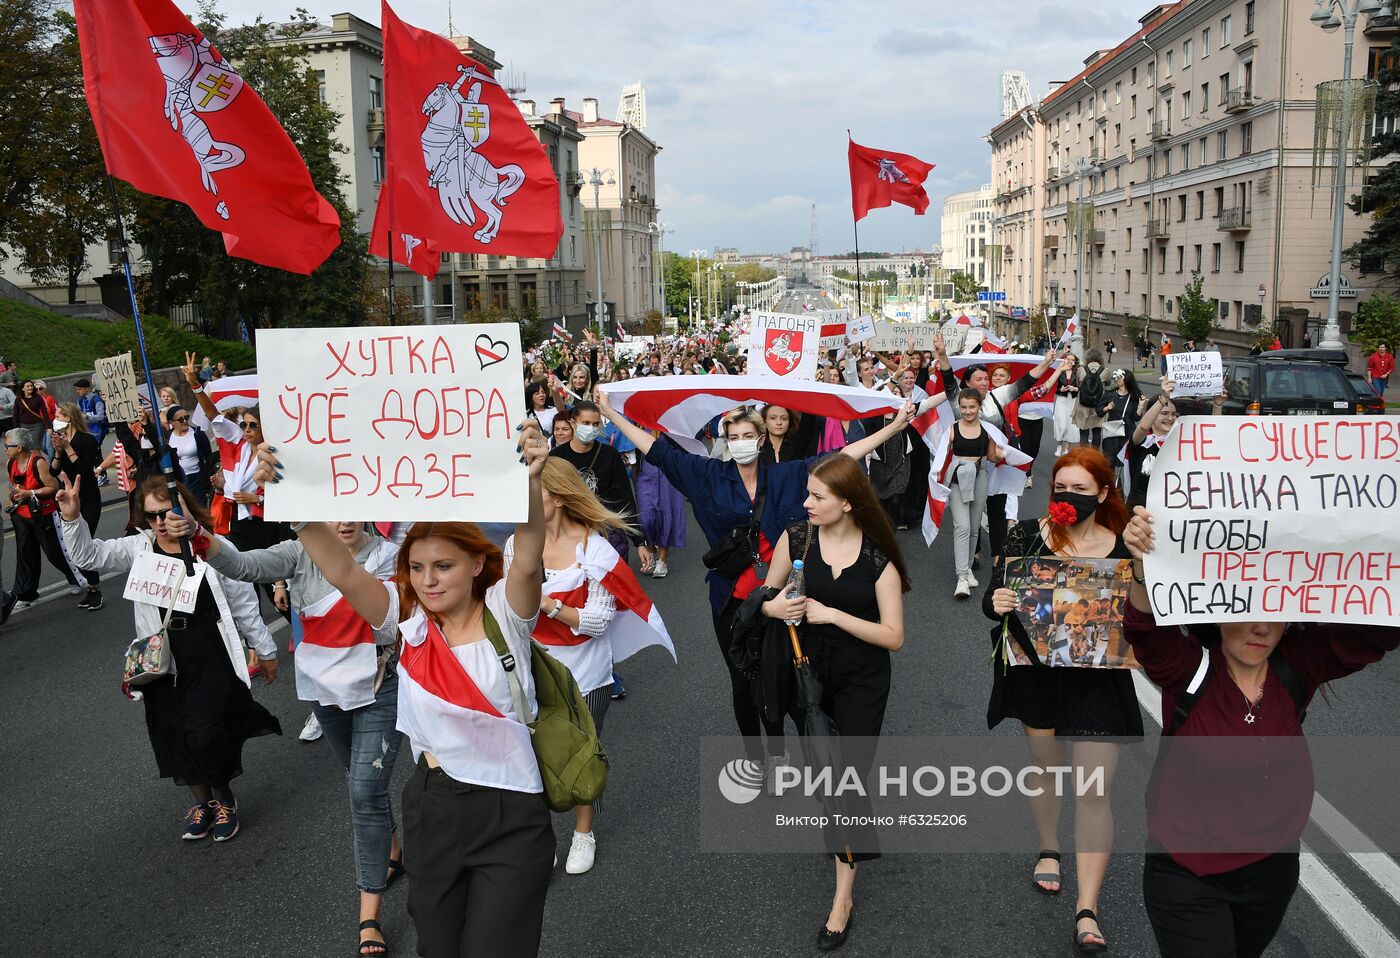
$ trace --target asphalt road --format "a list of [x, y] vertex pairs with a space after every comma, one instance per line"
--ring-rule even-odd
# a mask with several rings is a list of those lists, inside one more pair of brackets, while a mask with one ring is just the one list
[[[244, 831], [227, 845], [179, 841], [188, 795], [156, 776], [139, 706], [121, 697], [117, 678], [121, 652], [131, 636], [131, 611], [113, 580], [104, 610], [84, 613], [62, 588], [0, 629], [5, 665], [0, 678], [6, 733], [0, 741], [0, 884], [6, 898], [0, 938], [14, 954], [45, 956], [347, 956], [354, 953], [356, 909], [348, 811], [343, 779], [325, 743], [303, 745], [295, 739], [308, 710], [296, 700], [290, 667], [275, 685], [255, 684], [255, 694], [280, 718], [286, 734], [252, 741], [245, 751], [245, 775], [236, 782]], [[608, 714], [606, 735], [613, 771], [606, 807], [598, 819], [598, 865], [584, 877], [562, 872], [571, 820], [556, 816], [561, 862], [550, 890], [542, 955], [553, 956], [808, 955], [831, 900], [831, 865], [816, 856], [702, 853], [696, 810], [701, 789], [715, 790], [713, 769], [698, 769], [697, 740], [732, 733], [727, 682], [713, 639], [701, 575], [702, 541], [692, 521], [690, 545], [672, 556], [670, 578], [647, 583], [676, 640], [679, 665], [654, 648], [623, 665], [629, 695]], [[959, 955], [1070, 956], [1073, 897], [1046, 898], [1030, 887], [1034, 846], [1020, 854], [889, 854], [859, 874], [859, 922], [844, 953], [852, 956]], [[895, 657], [886, 733], [1020, 737], [1016, 728], [985, 729], [988, 626], [975, 603], [951, 599], [950, 536], [926, 549], [915, 531], [901, 534], [917, 582], [907, 601], [908, 642]], [[1400, 870], [1391, 856], [1350, 859], [1318, 836], [1301, 889], [1268, 956], [1400, 955]], [[1307, 721], [1310, 735], [1391, 733], [1400, 660], [1394, 657], [1344, 682], [1329, 706], [1317, 705]], [[1114, 858], [1098, 910], [1114, 956], [1156, 955], [1140, 896], [1141, 855], [1128, 847]], [[396, 955], [413, 954], [414, 936], [401, 883], [388, 894], [383, 925]], [[1044, 509], [1047, 464], [1043, 459], [1022, 514]], [[105, 514], [101, 534], [118, 534], [120, 509]], [[6, 531], [5, 582], [13, 575], [13, 536]], [[1029, 819], [1019, 802], [1008, 805], [1009, 816]]]

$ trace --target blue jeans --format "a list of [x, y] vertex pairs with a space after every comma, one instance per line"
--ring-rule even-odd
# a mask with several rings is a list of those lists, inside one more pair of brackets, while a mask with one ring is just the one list
[[395, 827], [389, 790], [394, 764], [402, 738], [396, 727], [397, 703], [397, 674], [391, 669], [387, 673], [374, 702], [354, 710], [312, 703], [313, 710], [338, 760], [347, 772], [355, 850], [358, 890], [381, 895], [385, 889], [392, 838]]

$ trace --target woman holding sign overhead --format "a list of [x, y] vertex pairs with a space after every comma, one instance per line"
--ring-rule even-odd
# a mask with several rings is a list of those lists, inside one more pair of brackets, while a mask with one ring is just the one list
[[[1074, 765], [1104, 769], [1104, 790], [1075, 797], [1077, 844], [1087, 850], [1076, 852], [1078, 897], [1074, 939], [1080, 953], [1091, 954], [1108, 949], [1095, 912], [1109, 861], [1113, 832], [1113, 816], [1108, 791], [1117, 762], [1119, 744], [1094, 739], [1141, 736], [1144, 729], [1130, 673], [1125, 669], [1051, 668], [1041, 661], [1017, 612], [1021, 597], [1013, 586], [1029, 578], [1032, 557], [1091, 558], [1131, 558], [1121, 536], [1129, 518], [1107, 461], [1098, 450], [1081, 445], [1058, 459], [1052, 469], [1049, 517], [1019, 521], [1008, 537], [1004, 559], [997, 560], [982, 606], [987, 617], [996, 620], [993, 687], [987, 718], [989, 729], [1008, 718], [1021, 721], [1035, 764], [1042, 769], [1067, 763], [1063, 738], [1072, 738]], [[1057, 895], [1061, 889], [1059, 839], [1060, 802], [1048, 772], [1029, 778], [1030, 787], [1042, 791], [1029, 799], [1041, 846], [1033, 874], [1034, 887], [1044, 894]], [[1018, 655], [1030, 663], [1017, 666]]]
[[[278, 720], [252, 698], [243, 648], [245, 638], [262, 658], [265, 682], [273, 682], [277, 673], [276, 646], [261, 616], [253, 587], [223, 577], [196, 558], [193, 575], [184, 574], [180, 540], [169, 520], [173, 510], [164, 477], [150, 476], [136, 489], [137, 518], [144, 531], [117, 539], [94, 540], [81, 516], [80, 492], [88, 477], [64, 478], [58, 497], [64, 543], [75, 565], [102, 573], [129, 573], [128, 585], [152, 596], [153, 601], [133, 601], [137, 639], [164, 633], [173, 662], [172, 673], [140, 686], [149, 737], [160, 775], [190, 789], [197, 803], [189, 809], [181, 839], [227, 841], [239, 832], [238, 806], [230, 782], [242, 773], [242, 749], [247, 738], [282, 732]], [[213, 522], [184, 486], [179, 486], [180, 510], [207, 529]], [[188, 604], [162, 605], [153, 596], [163, 584], [190, 594]], [[202, 534], [190, 541], [196, 557], [210, 544]]]

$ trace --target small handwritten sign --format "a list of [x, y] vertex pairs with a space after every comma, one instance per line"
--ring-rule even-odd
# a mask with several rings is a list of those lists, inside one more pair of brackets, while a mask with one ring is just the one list
[[101, 387], [109, 421], [129, 423], [137, 420], [142, 416], [138, 389], [130, 351], [107, 358], [99, 359], [95, 362], [95, 373], [101, 382]]
[[1182, 398], [1219, 396], [1223, 391], [1223, 374], [1220, 353], [1212, 351], [1173, 353], [1166, 356], [1167, 366], [1166, 377], [1174, 382], [1174, 396]]
[[183, 613], [190, 613], [194, 611], [199, 589], [208, 567], [201, 563], [195, 565], [193, 574], [186, 575], [183, 560], [178, 556], [170, 557], [152, 551], [138, 556], [134, 562], [128, 577], [123, 595], [125, 599]]

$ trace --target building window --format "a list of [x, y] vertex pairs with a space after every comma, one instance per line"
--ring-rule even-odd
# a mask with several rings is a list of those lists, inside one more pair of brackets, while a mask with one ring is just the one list
[[1214, 216], [1218, 218], [1222, 214], [1224, 199], [1224, 186], [1216, 187], [1214, 193], [1215, 206], [1214, 211]]
[[1122, 128], [1121, 124], [1114, 124], [1114, 142], [1116, 148], [1121, 148], [1122, 142]]
[[508, 283], [504, 281], [491, 281], [491, 291], [492, 305], [501, 309], [505, 309], [509, 307], [509, 302]]
[[1194, 271], [1201, 272], [1203, 264], [1203, 246], [1197, 243], [1194, 247]]
[[373, 183], [378, 184], [383, 183], [385, 172], [385, 162], [384, 149], [381, 145], [371, 148], [371, 154], [373, 170]]
[[520, 287], [520, 293], [522, 306], [526, 308], [532, 308], [537, 306], [537, 295], [536, 284], [533, 282], [521, 282]]
[[1190, 167], [1191, 144], [1187, 143], [1180, 146], [1181, 162], [1181, 168], [1182, 172], [1188, 171]]
[[[1368, 58], [1367, 79], [1377, 81], [1381, 71], [1395, 68], [1397, 64], [1397, 58], [1390, 47], [1371, 47], [1368, 52]], [[1373, 123], [1373, 135], [1391, 134], [1395, 132], [1397, 118], [1393, 115], [1386, 116], [1378, 110]]]
[[1240, 127], [1241, 133], [1241, 155], [1249, 155], [1252, 151], [1252, 122], [1243, 122]]
[[1230, 301], [1226, 300], [1221, 300], [1219, 303], [1219, 314], [1221, 319], [1228, 319], [1230, 315]]
[[1137, 83], [1138, 75], [1137, 67], [1131, 67], [1130, 78], [1130, 82], [1133, 86]]
[[1190, 37], [1184, 41], [1183, 50], [1183, 67], [1190, 67], [1193, 62], [1193, 41]]
[[1114, 91], [1115, 105], [1122, 103], [1122, 89], [1123, 85], [1121, 80], [1115, 82]]
[[1178, 262], [1176, 270], [1177, 273], [1183, 273], [1185, 264], [1184, 253], [1184, 246], [1178, 245], [1176, 248]]
[[1218, 76], [1219, 96], [1218, 103], [1222, 105], [1226, 102], [1228, 94], [1230, 79], [1230, 74], [1226, 73]]
[[1222, 130], [1217, 133], [1217, 161], [1222, 161], [1226, 159], [1228, 146], [1228, 130]]
[[1168, 50], [1165, 55], [1164, 78], [1171, 78], [1173, 71], [1173, 51]]
[[318, 95], [318, 99], [320, 103], [325, 104], [327, 96], [326, 79], [326, 75], [324, 70], [315, 70], [315, 76], [317, 81]]
[[1183, 92], [1181, 97], [1182, 103], [1182, 120], [1191, 118], [1191, 111], [1192, 95], [1190, 90]]
[[1226, 16], [1220, 20], [1220, 46], [1222, 49], [1230, 45], [1232, 41], [1231, 36], [1232, 17]]
[[1209, 164], [1208, 149], [1208, 137], [1201, 137], [1199, 141], [1199, 165], [1202, 166]]
[[1222, 257], [1222, 244], [1216, 243], [1212, 245], [1212, 272], [1219, 273], [1221, 269]]
[[1252, 61], [1245, 61], [1242, 66], [1242, 86], [1245, 93], [1252, 93], [1252, 87], [1253, 65]]
[[1201, 107], [1201, 115], [1204, 117], [1208, 109], [1210, 101], [1210, 87], [1209, 82], [1201, 83], [1200, 92], [1200, 96], [1199, 103]]
[[1147, 64], [1147, 86], [1150, 87], [1154, 86], [1155, 82], [1155, 61]]
[[1172, 172], [1172, 154], [1169, 148], [1162, 153], [1164, 165], [1163, 175], [1170, 175]]
[[1135, 94], [1130, 96], [1129, 105], [1130, 106], [1129, 113], [1129, 119], [1135, 119], [1137, 115], [1137, 98]]
[[1202, 58], [1209, 56], [1211, 34], [1211, 30], [1208, 26], [1202, 29]]
[[122, 264], [122, 245], [120, 241], [116, 236], [108, 237], [107, 244], [108, 264], [114, 266]]
[[1161, 117], [1164, 128], [1170, 133], [1171, 128], [1171, 120], [1173, 113], [1173, 103], [1172, 98], [1168, 97], [1163, 99], [1163, 108]]
[[1183, 193], [1177, 196], [1178, 206], [1178, 211], [1177, 222], [1185, 222], [1187, 215], [1187, 195]]
[[383, 82], [381, 77], [369, 76], [369, 106], [372, 108], [383, 108]]
[[1131, 288], [1132, 274], [1131, 270], [1125, 270], [1125, 294], [1131, 293]]
[[1245, 268], [1245, 241], [1241, 240], [1236, 242], [1235, 246], [1236, 258], [1236, 263], [1235, 272], [1243, 272]]
[[1245, 36], [1251, 35], [1255, 29], [1255, 0], [1251, 0], [1245, 4]]

